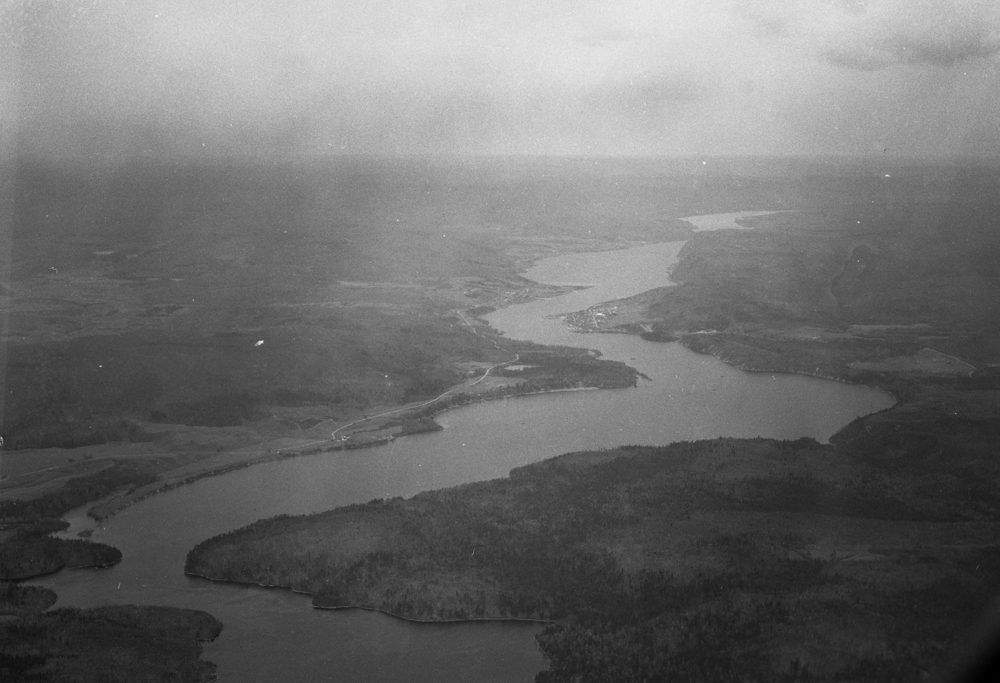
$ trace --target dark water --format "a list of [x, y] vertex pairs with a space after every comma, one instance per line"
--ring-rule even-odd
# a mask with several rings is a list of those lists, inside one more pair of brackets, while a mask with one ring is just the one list
[[814, 437], [823, 441], [854, 417], [890, 406], [891, 398], [872, 389], [803, 377], [744, 373], [673, 344], [659, 344], [624, 335], [576, 335], [544, 315], [573, 310], [670, 283], [667, 274], [681, 243], [620, 252], [572, 256], [541, 262], [527, 274], [534, 279], [602, 285], [567, 296], [513, 307], [492, 315], [491, 322], [510, 336], [600, 349], [606, 357], [625, 360], [651, 377], [637, 389], [569, 392], [482, 403], [442, 414], [443, 431], [402, 439], [385, 447], [313, 456], [266, 464], [201, 481], [152, 498], [121, 512], [94, 533], [93, 539], [120, 547], [125, 560], [109, 570], [63, 572], [40, 582], [58, 591], [61, 605], [84, 606], [120, 602], [184, 606], [208, 610], [226, 624], [221, 638], [206, 647], [206, 657], [219, 665], [219, 681], [528, 681], [545, 665], [533, 641], [538, 626], [515, 624], [416, 625], [367, 611], [327, 612], [309, 609], [309, 598], [286, 591], [233, 586], [186, 578], [182, 571], [186, 551], [207, 537], [274, 514], [311, 512], [379, 497], [406, 496], [425, 490], [502, 476], [514, 467], [573, 450], [638, 443], [648, 444], [718, 436]]

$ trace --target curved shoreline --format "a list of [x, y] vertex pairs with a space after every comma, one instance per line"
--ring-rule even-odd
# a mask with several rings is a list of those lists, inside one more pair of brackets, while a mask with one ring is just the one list
[[[486, 379], [494, 369], [516, 363], [520, 360], [520, 354], [514, 351], [506, 350], [514, 356], [511, 360], [495, 364], [487, 368], [483, 374], [470, 383], [462, 383], [430, 399], [413, 405], [396, 407], [384, 412], [353, 421], [334, 430], [330, 438], [284, 449], [277, 449], [272, 453], [248, 460], [198, 472], [176, 481], [165, 480], [160, 486], [157, 481], [139, 488], [145, 490], [136, 495], [137, 489], [129, 490], [108, 501], [94, 505], [87, 510], [87, 516], [99, 523], [114, 516], [118, 512], [150, 497], [210, 477], [225, 474], [255, 465], [268, 463], [302, 455], [315, 455], [319, 453], [384, 445], [397, 439], [397, 435], [389, 435], [370, 442], [349, 445], [337, 437], [338, 433], [353, 426], [367, 422], [373, 419], [407, 411], [425, 408], [449, 396], [459, 396], [454, 392], [477, 385]], [[428, 413], [427, 417], [434, 417], [448, 410], [476, 403], [522, 396], [619, 387], [568, 387], [562, 388], [494, 396], [467, 394], [468, 400], [443, 406]], [[466, 312], [460, 309], [457, 313], [476, 335], [485, 336], [468, 319]], [[495, 337], [489, 337], [496, 350], [502, 350]], [[489, 322], [477, 316], [470, 316], [488, 326]], [[688, 240], [674, 240], [665, 243], [686, 242]], [[638, 376], [649, 379], [645, 374], [637, 372]], [[527, 302], [510, 302], [515, 305]]]
[[790, 375], [796, 375], [837, 382], [853, 386], [860, 386], [875, 389], [883, 392], [893, 397], [894, 401], [899, 401], [892, 393], [877, 385], [872, 385], [861, 382], [855, 382], [842, 377], [797, 369], [775, 369], [764, 367], [754, 367], [744, 361], [736, 361], [712, 350], [702, 350], [693, 348], [683, 343], [683, 336], [675, 342], [661, 342], [665, 343], [678, 343], [694, 353], [713, 357], [730, 366], [741, 371], [751, 373], [760, 373]]
[[652, 340], [643, 338], [641, 333], [619, 329], [593, 331], [570, 328], [574, 332], [580, 334], [614, 334], [638, 336], [646, 341], [650, 341], [654, 343], [675, 343], [696, 354], [713, 357], [731, 367], [744, 372], [757, 374], [796, 375], [878, 390], [892, 397], [894, 402], [898, 402], [898, 397], [890, 391], [879, 385], [853, 381], [844, 377], [819, 373], [801, 369], [778, 369], [751, 365], [745, 361], [735, 360], [713, 350], [703, 350], [692, 347], [684, 343], [684, 336], [670, 340]]
[[[145, 486], [154, 487], [137, 495], [133, 495], [136, 490], [123, 493], [110, 500], [87, 509], [87, 516], [99, 523], [112, 517], [119, 512], [150, 497], [190, 484], [209, 477], [219, 476], [250, 467], [291, 458], [318, 455], [322, 453], [346, 450], [357, 450], [386, 445], [401, 437], [420, 436], [421, 432], [396, 436], [391, 435], [372, 442], [346, 446], [344, 442], [328, 440], [307, 444], [303, 447], [310, 450], [299, 450], [283, 449], [269, 455], [193, 474], [178, 481], [166, 481], [158, 487], [155, 482]], [[479, 396], [471, 395], [471, 400], [442, 407], [428, 416], [433, 417], [449, 411], [478, 403], [524, 397], [558, 393], [627, 388], [628, 387], [570, 387], [497, 396]], [[105, 506], [110, 507], [106, 512], [99, 509]]]
[[[210, 477], [225, 474], [252, 466], [299, 456], [316, 455], [325, 452], [366, 448], [388, 444], [405, 435], [385, 435], [367, 443], [351, 444], [337, 438], [339, 432], [374, 419], [408, 411], [427, 408], [448, 397], [466, 396], [461, 402], [443, 405], [426, 413], [426, 417], [434, 417], [452, 409], [487, 401], [552, 393], [625, 387], [571, 387], [494, 396], [454, 393], [478, 384], [487, 378], [492, 370], [518, 362], [518, 352], [510, 351], [515, 358], [488, 367], [482, 375], [469, 384], [464, 383], [451, 388], [431, 399], [406, 406], [401, 406], [345, 424], [331, 432], [331, 438], [283, 449], [276, 449], [274, 453], [194, 474], [179, 481], [167, 482], [160, 486], [149, 484], [150, 489], [134, 497], [131, 491], [120, 495], [117, 504], [103, 503], [89, 509], [87, 515], [99, 522], [111, 517], [119, 511], [154, 495]], [[701, 355], [711, 356], [738, 370], [749, 373], [795, 375], [876, 389], [888, 395], [894, 403], [887, 410], [898, 404], [899, 397], [879, 386], [850, 381], [845, 378], [797, 369], [772, 369], [765, 367], [754, 367], [712, 351], [691, 348], [682, 337], [674, 341], [688, 350]], [[573, 329], [577, 333], [624, 334], [642, 337], [639, 332], [627, 330], [598, 330], [593, 332]], [[105, 505], [110, 507], [106, 513], [98, 510]], [[495, 339], [490, 339], [497, 348], [501, 350]], [[490, 323], [477, 317], [481, 322]], [[644, 374], [637, 375], [649, 379]], [[757, 212], [763, 214], [774, 212]]]
[[[138, 495], [133, 495], [135, 491], [127, 491], [112, 501], [95, 505], [87, 511], [87, 515], [98, 522], [108, 519], [119, 511], [154, 495], [210, 477], [225, 474], [252, 466], [300, 456], [315, 455], [325, 452], [366, 448], [388, 444], [405, 435], [385, 435], [366, 443], [351, 444], [336, 437], [343, 430], [381, 417], [429, 408], [443, 399], [465, 396], [461, 402], [446, 404], [427, 412], [425, 416], [432, 418], [452, 409], [487, 401], [552, 393], [624, 387], [571, 387], [494, 396], [455, 393], [478, 384], [487, 378], [494, 369], [518, 362], [520, 356], [517, 352], [507, 351], [515, 355], [513, 359], [492, 365], [479, 377], [470, 383], [457, 385], [428, 400], [405, 406], [401, 406], [345, 424], [331, 432], [332, 438], [277, 450], [272, 453], [255, 458], [196, 473], [176, 481], [167, 481], [158, 486], [156, 482], [146, 485], [147, 489]], [[895, 406], [899, 397], [879, 386], [850, 381], [845, 378], [796, 369], [772, 369], [765, 367], [754, 367], [712, 351], [693, 348], [685, 343], [683, 337], [675, 341], [694, 353], [711, 356], [742, 372], [795, 375], [877, 389], [890, 396]], [[598, 330], [594, 333], [641, 335], [637, 331], [621, 330]], [[496, 340], [490, 339], [498, 350], [502, 350]], [[756, 212], [752, 215], [764, 215], [775, 212]], [[584, 330], [572, 330], [581, 334], [592, 333]], [[489, 321], [473, 316], [478, 320], [489, 325]], [[690, 240], [675, 240], [667, 243], [681, 242], [685, 243]], [[461, 311], [457, 311], [464, 320], [466, 315]], [[475, 334], [482, 336], [472, 325]], [[741, 225], [732, 229], [746, 229]], [[670, 265], [671, 270], [676, 266], [676, 262]]]
[[110, 568], [120, 563], [122, 558], [113, 562], [101, 564], [64, 565], [58, 568], [34, 574], [24, 576], [6, 577], [0, 580], [12, 583], [18, 583], [55, 575], [65, 570], [88, 570], [92, 569], [97, 570]]
[[275, 584], [265, 584], [257, 582], [220, 579], [185, 570], [184, 574], [188, 577], [210, 581], [216, 583], [238, 586], [255, 587], [270, 590], [286, 590], [298, 595], [311, 596], [313, 609], [325, 611], [358, 610], [380, 613], [393, 618], [410, 623], [431, 625], [440, 624], [497, 623], [551, 624], [556, 622], [552, 620], [508, 617], [484, 617], [460, 619], [420, 619], [408, 617], [379, 608], [361, 605], [345, 605], [327, 606], [315, 604], [316, 595], [307, 591], [299, 590], [287, 585]]

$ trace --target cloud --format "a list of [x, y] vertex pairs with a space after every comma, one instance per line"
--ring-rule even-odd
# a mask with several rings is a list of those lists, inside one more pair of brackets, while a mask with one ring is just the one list
[[602, 47], [613, 46], [620, 43], [626, 43], [635, 41], [640, 39], [640, 34], [635, 31], [617, 28], [606, 28], [598, 30], [592, 31], [577, 38], [579, 43], [592, 47]]
[[632, 78], [625, 81], [605, 83], [583, 95], [583, 102], [596, 111], [638, 120], [658, 120], [664, 117], [678, 114], [697, 99], [697, 83], [685, 74], [666, 74], [664, 75], [649, 75]]
[[838, 65], [869, 70], [898, 65], [930, 65], [945, 67], [974, 60], [990, 58], [1000, 51], [1000, 11], [993, 0], [961, 0], [957, 2], [941, 2], [937, 0], [873, 0], [866, 5], [866, 11], [837, 22], [830, 38], [830, 44], [823, 56], [831, 62]]
[[853, 47], [837, 47], [829, 48], [821, 56], [828, 62], [834, 65], [862, 71], [877, 71], [885, 68], [894, 62], [883, 52], [872, 49], [866, 50]]
[[[10, 27], [19, 31], [22, 62], [8, 72], [21, 75], [17, 88], [6, 86], [0, 71], [0, 97], [21, 99], [0, 112], [0, 122], [14, 119], [24, 154], [180, 155], [339, 152], [417, 152], [784, 153], [840, 151], [841, 140], [853, 151], [871, 149], [914, 110], [930, 111], [939, 100], [973, 108], [995, 81], [999, 9], [986, 0], [629, 0], [613, 3], [590, 0], [509, 0], [374, 0], [370, 2], [290, 0], [171, 0], [25, 0]], [[939, 87], [920, 88], [921, 77], [967, 77], [958, 97]], [[909, 67], [961, 65], [963, 69]], [[837, 132], [857, 130], [850, 140]]]
[[890, 47], [889, 51], [899, 62], [912, 63], [927, 63], [942, 66], [948, 66], [975, 59], [988, 58], [1000, 52], [1000, 27], [987, 25], [965, 25], [944, 33], [936, 31], [923, 31], [910, 34], [896, 34], [889, 42]]
[[988, 59], [1000, 52], [1000, 5], [993, 0], [786, 0], [735, 0], [734, 11], [759, 38], [782, 42], [806, 53], [810, 52], [833, 65], [864, 71], [874, 71], [897, 65], [929, 65], [945, 67], [980, 59]]

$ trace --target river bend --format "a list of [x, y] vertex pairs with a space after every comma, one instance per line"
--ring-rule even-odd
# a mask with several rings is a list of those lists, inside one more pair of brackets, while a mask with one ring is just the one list
[[[674, 344], [647, 342], [629, 335], [583, 335], [570, 332], [553, 316], [669, 284], [669, 271], [684, 243], [674, 242], [617, 251], [567, 255], [537, 262], [525, 275], [536, 281], [592, 285], [567, 295], [509, 307], [488, 316], [491, 324], [512, 338], [598, 349], [606, 358], [625, 361], [651, 378], [635, 389], [557, 393], [475, 404], [440, 414], [443, 431], [399, 439], [384, 447], [328, 453], [273, 462], [210, 478], [149, 498], [115, 515], [93, 532], [93, 540], [113, 544], [123, 551], [123, 562], [107, 570], [65, 571], [36, 582], [59, 592], [59, 605], [90, 606], [111, 603], [165, 604], [207, 610], [226, 624], [220, 639], [206, 646], [205, 658], [218, 663], [219, 682], [232, 683], [259, 681], [528, 681], [545, 665], [532, 639], [538, 626], [496, 623], [417, 625], [367, 611], [331, 612], [310, 609], [308, 597], [286, 591], [243, 587], [187, 578], [182, 572], [186, 552], [201, 540], [268, 516], [314, 512], [379, 497], [408, 496], [429, 489], [503, 476], [512, 468], [570, 451], [630, 444], [655, 444], [720, 436], [794, 438], [808, 435], [823, 441], [855, 417], [888, 407], [892, 397], [869, 388], [798, 376], [743, 372]], [[701, 230], [734, 227], [732, 215], [691, 218]]]

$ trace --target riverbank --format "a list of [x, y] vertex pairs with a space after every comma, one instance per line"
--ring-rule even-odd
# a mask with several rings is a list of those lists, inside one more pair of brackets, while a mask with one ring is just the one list
[[[306, 517], [275, 517], [203, 542], [189, 553], [186, 572], [232, 582], [278, 584], [315, 595], [314, 601], [329, 606], [362, 606], [421, 621], [514, 617], [557, 621], [539, 639], [553, 672], [568, 679], [605, 661], [628, 672], [627, 678], [665, 675], [692, 661], [772, 680], [799, 666], [809, 670], [816, 680], [835, 680], [853, 670], [906, 679], [945, 665], [979, 609], [999, 587], [992, 573], [979, 570], [998, 561], [994, 541], [1000, 530], [1000, 506], [983, 496], [968, 497], [968, 487], [978, 485], [969, 468], [993, 467], [989, 434], [962, 440], [962, 461], [956, 463], [954, 432], [948, 424], [887, 422], [884, 415], [861, 419], [824, 446], [808, 438], [793, 442], [727, 439], [566, 455], [514, 470], [508, 478], [343, 508]], [[901, 441], [909, 443], [910, 457], [902, 461], [891, 454]], [[918, 457], [913, 438], [924, 438]], [[959, 485], [952, 477], [969, 470]]]
[[[25, 478], [18, 489], [10, 479], [5, 481], [3, 509], [16, 516], [20, 497], [33, 500], [32, 509], [46, 508], [45, 514], [55, 517], [94, 499], [109, 498], [89, 510], [88, 515], [99, 522], [125, 508], [151, 496], [210, 477], [289, 457], [388, 444], [407, 431], [402, 422], [431, 417], [446, 409], [498, 398], [546, 393], [587, 387], [615, 387], [635, 385], [637, 373], [623, 364], [600, 360], [579, 349], [539, 347], [533, 344], [502, 339], [483, 325], [466, 324], [495, 351], [505, 353], [509, 360], [472, 370], [479, 376], [456, 385], [432, 399], [390, 408], [378, 415], [350, 421], [333, 430], [332, 438], [308, 441], [304, 444], [288, 446], [289, 437], [274, 438], [273, 427], [264, 439], [257, 435], [253, 449], [246, 449], [250, 426], [217, 429], [138, 423], [157, 440], [150, 443], [85, 447], [74, 458], [74, 452], [44, 454], [55, 466], [33, 477]], [[208, 446], [216, 432], [230, 432], [240, 447], [233, 451], [218, 445], [220, 452], [170, 452], [171, 445], [190, 436], [193, 445]], [[520, 353], [532, 360], [531, 369], [498, 378], [502, 367], [518, 360]], [[122, 492], [108, 498], [116, 488]]]
[[[430, 427], [414, 432], [407, 432], [403, 422], [429, 419], [448, 410], [487, 401], [573, 391], [634, 386], [641, 374], [622, 363], [603, 361], [580, 349], [549, 349], [525, 343], [509, 342], [532, 362], [532, 367], [490, 386], [477, 380], [472, 384], [464, 383], [430, 401], [388, 410], [375, 416], [358, 420], [335, 430], [333, 438], [297, 447], [284, 447], [264, 455], [212, 467], [209, 462], [199, 471], [186, 466], [184, 475], [174, 478], [167, 476], [155, 482], [140, 486], [90, 509], [88, 515], [100, 522], [125, 508], [151, 496], [213, 476], [221, 475], [255, 465], [283, 459], [329, 452], [367, 448], [389, 444], [401, 436], [412, 436], [434, 430]], [[365, 427], [338, 436], [341, 431], [357, 426]], [[476, 390], [451, 393], [463, 388]]]
[[311, 597], [312, 608], [319, 610], [336, 611], [345, 611], [356, 610], [380, 614], [409, 623], [418, 624], [433, 624], [496, 623], [546, 624], [551, 624], [552, 620], [509, 617], [505, 618], [495, 617], [445, 619], [418, 619], [378, 608], [360, 604], [356, 605], [324, 604], [326, 596], [316, 595], [307, 591], [298, 589], [290, 585], [237, 582], [221, 579], [191, 571], [185, 570], [185, 575], [194, 578], [219, 583], [226, 583], [236, 585], [251, 585], [257, 588], [272, 590], [282, 590]]

